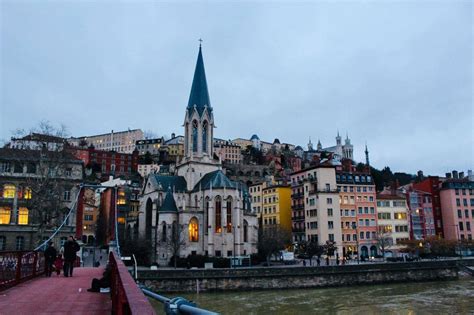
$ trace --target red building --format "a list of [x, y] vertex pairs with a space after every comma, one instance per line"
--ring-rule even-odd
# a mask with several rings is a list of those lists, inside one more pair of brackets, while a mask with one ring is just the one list
[[78, 148], [76, 147], [71, 149], [71, 150], [75, 156], [83, 161], [86, 168], [91, 168], [93, 171], [101, 173], [106, 176], [111, 175], [118, 177], [123, 176], [127, 177], [138, 171], [138, 153], [137, 149], [130, 154], [126, 153], [120, 153], [113, 151], [106, 151], [98, 150], [92, 147], [86, 148]]
[[437, 236], [444, 237], [441, 204], [440, 196], [441, 182], [438, 176], [430, 176], [422, 181], [418, 183], [414, 183], [413, 186], [414, 189], [425, 192], [430, 193], [432, 198], [433, 216], [435, 223], [435, 231]]

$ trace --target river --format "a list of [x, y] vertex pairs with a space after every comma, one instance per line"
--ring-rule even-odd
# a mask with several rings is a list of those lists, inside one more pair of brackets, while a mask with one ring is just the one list
[[[374, 314], [474, 314], [474, 278], [464, 278], [459, 280], [452, 281], [378, 285], [312, 289], [281, 290], [213, 293], [188, 294], [176, 295], [195, 301], [199, 307], [225, 314]], [[162, 303], [151, 301], [159, 314], [164, 314]]]

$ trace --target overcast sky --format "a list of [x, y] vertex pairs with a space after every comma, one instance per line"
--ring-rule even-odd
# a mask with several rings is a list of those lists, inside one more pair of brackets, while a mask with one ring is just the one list
[[441, 175], [452, 169], [465, 170], [474, 168], [473, 65], [473, 6], [471, 1], [334, 1], [297, 3], [289, 2], [206, 2], [168, 3], [145, 1], [125, 1], [118, 4], [111, 1], [0, 1], [1, 44], [0, 71], [0, 138], [6, 140], [16, 128], [30, 129], [43, 120], [67, 125], [70, 135], [81, 136], [135, 128], [150, 130], [159, 135], [183, 134], [182, 127], [198, 50], [198, 39], [203, 38], [203, 53], [210, 95], [216, 122], [215, 137], [227, 139], [248, 138], [255, 133], [263, 140], [272, 142], [274, 138], [306, 147], [309, 136], [315, 144], [319, 138], [324, 146], [334, 146], [337, 129], [344, 137], [347, 131], [354, 145], [355, 160], [364, 160], [364, 144], [368, 143], [372, 165], [379, 168], [389, 165], [393, 170]]

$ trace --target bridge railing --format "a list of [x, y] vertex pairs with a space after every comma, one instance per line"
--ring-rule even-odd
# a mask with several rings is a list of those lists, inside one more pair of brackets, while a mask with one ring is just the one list
[[2, 251], [0, 254], [0, 291], [1, 291], [16, 285], [24, 281], [28, 280], [44, 273], [45, 267], [45, 262], [43, 252], [31, 251]]
[[111, 282], [112, 313], [116, 315], [131, 314], [156, 314], [150, 303], [136, 283], [130, 274], [127, 268], [113, 250], [109, 255], [109, 263], [112, 271]]

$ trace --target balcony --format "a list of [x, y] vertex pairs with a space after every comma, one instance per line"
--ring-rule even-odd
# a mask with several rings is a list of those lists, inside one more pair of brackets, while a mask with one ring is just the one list
[[304, 205], [302, 204], [298, 205], [293, 205], [292, 208], [294, 210], [302, 210], [304, 209]]
[[311, 190], [309, 191], [309, 195], [311, 195], [323, 193], [339, 193], [339, 190], [337, 189], [325, 189], [323, 190]]
[[295, 199], [299, 198], [303, 198], [304, 194], [302, 193], [294, 193], [296, 194], [291, 194], [291, 197]]
[[305, 217], [303, 216], [294, 216], [296, 217], [292, 217], [292, 221], [301, 221], [305, 219]]
[[292, 231], [294, 233], [304, 233], [305, 231], [305, 229], [303, 228], [293, 228]]

